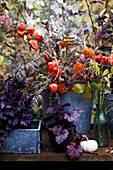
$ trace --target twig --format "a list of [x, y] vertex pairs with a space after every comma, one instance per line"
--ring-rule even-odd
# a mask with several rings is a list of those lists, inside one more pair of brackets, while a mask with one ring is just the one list
[[16, 5], [16, 3], [12, 0], [13, 4], [18, 8], [18, 12], [20, 12], [21, 16], [23, 19], [26, 25], [27, 22], [24, 17], [21, 10], [20, 9], [18, 5]]
[[44, 123], [46, 123], [44, 121], [44, 117], [43, 110], [41, 109], [39, 109], [40, 113]]
[[107, 11], [108, 3], [109, 0], [106, 0], [105, 8], [106, 10], [103, 15], [105, 15]]
[[[10, 13], [9, 12], [8, 10], [8, 15], [16, 19], [16, 20], [21, 22], [21, 21]], [[6, 15], [6, 12], [1, 3], [0, 6], [3, 10]]]
[[101, 49], [107, 42], [109, 42], [112, 36], [113, 35], [111, 35], [108, 40], [106, 40], [99, 48], [98, 46], [98, 50], [97, 48], [96, 51]]
[[[108, 5], [108, 0], [106, 0], [105, 7], [106, 10], [105, 11], [103, 14], [103, 16], [106, 14]], [[101, 40], [103, 45], [104, 42], [104, 39]], [[104, 27], [105, 26], [102, 26], [102, 30]]]
[[24, 63], [22, 59], [22, 62], [20, 66], [18, 68], [16, 72], [14, 77], [16, 77], [17, 74], [20, 69]]
[[95, 30], [94, 27], [95, 29], [94, 25], [91, 14], [88, 2], [89, 1], [85, 0], [87, 5], [89, 16], [91, 20], [92, 25], [94, 34], [96, 34]]

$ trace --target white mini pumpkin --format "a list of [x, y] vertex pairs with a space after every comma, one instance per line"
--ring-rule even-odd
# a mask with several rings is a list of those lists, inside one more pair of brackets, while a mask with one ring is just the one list
[[94, 140], [86, 140], [88, 141], [83, 141], [81, 142], [81, 146], [84, 152], [90, 152], [91, 153], [97, 150], [98, 146], [98, 143]]

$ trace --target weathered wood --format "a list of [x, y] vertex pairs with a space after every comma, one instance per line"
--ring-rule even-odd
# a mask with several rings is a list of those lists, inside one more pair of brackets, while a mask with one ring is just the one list
[[[14, 154], [10, 153], [0, 154], [0, 161], [37, 161], [44, 162], [42, 161], [50, 162], [48, 161], [54, 162], [58, 161], [59, 162], [69, 162], [70, 160], [66, 155], [66, 153], [59, 153], [53, 152], [50, 144], [48, 136], [45, 129], [44, 131], [43, 129], [42, 134], [42, 150], [40, 154]], [[113, 147], [113, 139], [110, 139], [110, 142], [108, 147], [99, 147], [97, 151], [94, 153], [93, 154], [89, 153], [83, 153], [83, 154], [79, 160], [76, 161], [113, 161], [113, 154], [107, 153], [105, 153], [105, 149], [108, 148], [108, 149]]]

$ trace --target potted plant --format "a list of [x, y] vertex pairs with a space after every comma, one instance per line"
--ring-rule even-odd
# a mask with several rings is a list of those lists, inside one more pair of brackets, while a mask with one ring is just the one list
[[[90, 78], [94, 72], [94, 68], [92, 66], [92, 70], [89, 72], [91, 66], [90, 61], [90, 60], [94, 59], [94, 54], [92, 50], [89, 50], [89, 56], [89, 57], [84, 58], [83, 64], [80, 62], [75, 62], [73, 59], [73, 63], [71, 62], [72, 63], [67, 62], [67, 58], [65, 61], [62, 61], [62, 57], [59, 61], [56, 56], [51, 56], [51, 54], [47, 52], [44, 52], [38, 56], [43, 57], [44, 57], [45, 61], [42, 66], [40, 75], [36, 76], [37, 83], [35, 88], [37, 88], [37, 94], [41, 94], [43, 99], [42, 105], [43, 107], [43, 112], [45, 112], [47, 108], [53, 105], [53, 106], [57, 106], [59, 104], [63, 104], [70, 101], [72, 109], [75, 108], [79, 110], [79, 109], [83, 109], [85, 110], [84, 114], [85, 115], [81, 114], [80, 119], [81, 127], [81, 131], [85, 134], [89, 134], [90, 127], [90, 123], [92, 111], [93, 104], [94, 90], [93, 92], [91, 88], [89, 88], [87, 84]], [[88, 122], [84, 124], [82, 120], [87, 117]], [[63, 41], [67, 41], [71, 42], [69, 40], [65, 40]], [[38, 64], [39, 68], [40, 67], [39, 62]], [[87, 71], [83, 68], [87, 68]], [[87, 124], [87, 127], [84, 126]], [[86, 50], [86, 54], [87, 52], [88, 50]], [[38, 62], [40, 61], [38, 60], [36, 61]], [[31, 42], [34, 41], [33, 39]]]
[[[50, 139], [51, 144], [53, 149], [53, 151], [58, 152], [66, 152], [70, 159], [75, 160], [73, 159], [78, 159], [82, 154], [82, 148], [80, 144], [80, 142], [82, 139], [82, 134], [80, 134], [76, 131], [76, 127], [73, 123], [73, 122], [77, 123], [79, 119], [79, 113], [84, 111], [82, 110], [75, 110], [70, 109], [69, 111], [65, 111], [65, 107], [70, 107], [70, 104], [68, 103], [64, 103], [66, 104], [55, 107], [49, 107], [45, 113], [47, 116], [44, 120]], [[72, 149], [73, 147], [73, 151]]]
[[31, 102], [33, 98], [33, 95], [29, 93], [30, 94], [25, 94], [25, 89], [26, 85], [24, 81], [23, 82], [19, 82], [15, 75], [14, 77], [8, 77], [3, 87], [0, 91], [0, 152], [2, 153], [6, 153], [10, 152], [11, 153], [40, 153], [40, 135], [41, 121], [37, 119], [38, 120], [33, 120], [33, 111], [31, 106]]
[[[18, 39], [22, 41], [22, 45], [21, 50], [19, 49], [11, 56], [15, 56], [18, 52], [22, 53], [21, 59], [23, 60], [23, 64], [20, 70], [18, 71], [17, 76], [20, 81], [27, 80], [27, 87], [30, 87], [29, 93], [35, 91], [35, 95], [39, 97], [37, 101], [39, 104], [41, 100], [40, 94], [42, 95], [43, 101], [43, 111], [45, 112], [48, 107], [52, 106], [57, 107], [58, 105], [67, 103], [66, 98], [71, 104], [72, 109], [80, 109], [87, 110], [80, 114], [79, 121], [82, 126], [80, 129], [85, 133], [89, 134], [90, 126], [90, 120], [92, 111], [94, 91], [100, 91], [102, 92], [108, 81], [109, 75], [107, 68], [103, 70], [100, 69], [100, 65], [104, 65], [102, 67], [108, 66], [108, 68], [112, 67], [108, 65], [108, 57], [111, 65], [113, 65], [112, 61], [111, 52], [107, 51], [106, 45], [109, 45], [110, 50], [112, 50], [112, 26], [113, 22], [112, 17], [112, 10], [110, 5], [107, 0], [105, 2], [101, 1], [93, 1], [91, 2], [87, 0], [83, 1], [78, 1], [70, 3], [65, 1], [66, 0], [60, 1], [56, 1], [38, 2], [39, 6], [34, 2], [31, 1], [30, 4], [26, 3], [26, 5], [29, 9], [26, 18], [22, 15], [24, 22], [23, 24], [17, 17], [18, 24], [15, 36]], [[82, 119], [88, 120], [89, 115], [89, 121], [85, 125], [82, 123]], [[78, 99], [79, 103], [83, 98], [83, 103], [78, 107], [79, 104], [80, 103], [76, 104]], [[37, 20], [40, 19], [40, 23], [38, 23], [38, 30], [36, 26]], [[72, 107], [72, 101], [76, 100], [74, 107]], [[72, 96], [77, 96], [77, 101], [75, 98], [71, 100]], [[36, 15], [31, 18], [31, 13]], [[87, 130], [86, 128], [85, 131], [83, 126], [87, 126]], [[43, 8], [44, 4], [48, 8]], [[44, 14], [42, 18], [39, 14]], [[29, 56], [29, 50], [32, 53]], [[69, 107], [65, 108], [68, 113], [68, 108]], [[38, 15], [37, 12], [37, 7], [38, 9]], [[96, 56], [99, 54], [100, 57]], [[102, 11], [100, 8], [101, 5]], [[87, 105], [90, 104], [90, 107]], [[32, 22], [35, 20], [36, 22]], [[46, 113], [44, 116], [46, 117]], [[81, 107], [86, 106], [83, 108]]]
[[[66, 99], [70, 101], [72, 108], [81, 109], [85, 109], [84, 114], [80, 114], [80, 124], [82, 124], [81, 129], [83, 133], [89, 134], [90, 128], [90, 123], [92, 111], [93, 103], [94, 92], [100, 88], [98, 85], [98, 80], [101, 80], [101, 75], [99, 75], [99, 68], [96, 64], [96, 55], [101, 54], [102, 50], [106, 51], [105, 45], [110, 42], [111, 36], [111, 25], [109, 25], [112, 20], [112, 16], [110, 12], [109, 20], [106, 15], [106, 11], [102, 12], [100, 17], [95, 18], [97, 23], [99, 27], [102, 27], [102, 30], [95, 27], [91, 14], [91, 8], [95, 3], [103, 5], [100, 1], [96, 2], [89, 3], [86, 0], [86, 6], [88, 10], [88, 14], [91, 21], [92, 27], [92, 32], [93, 38], [89, 37], [87, 41], [86, 37], [87, 33], [82, 27], [78, 31], [75, 37], [75, 29], [77, 32], [77, 28], [70, 28], [62, 32], [62, 34], [59, 38], [59, 29], [56, 33], [53, 28], [49, 25], [50, 21], [44, 22], [42, 23], [45, 33], [44, 37], [43, 35], [37, 33], [35, 27], [28, 27], [27, 24], [20, 23], [17, 28], [17, 33], [20, 38], [24, 38], [24, 39], [28, 46], [29, 44], [31, 49], [35, 51], [37, 55], [33, 61], [27, 64], [24, 56], [24, 70], [25, 72], [24, 77], [26, 76], [31, 68], [34, 69], [34, 76], [35, 82], [29, 81], [30, 86], [32, 82], [32, 88], [37, 89], [37, 94], [41, 94], [43, 98], [43, 111], [44, 113], [49, 106], [56, 106], [59, 104], [63, 104], [67, 102]], [[83, 125], [82, 119], [87, 119], [89, 114], [89, 120], [87, 126], [87, 130]], [[102, 39], [106, 36], [107, 41], [100, 43], [99, 38]], [[82, 12], [78, 10], [78, 14], [77, 12], [76, 15], [83, 15], [87, 11]], [[19, 77], [22, 78], [19, 73], [18, 74]], [[106, 60], [105, 57], [101, 60]], [[104, 25], [104, 22], [108, 24]], [[80, 104], [80, 101], [84, 102]], [[27, 69], [27, 74], [25, 73]], [[29, 70], [29, 66], [31, 67]]]

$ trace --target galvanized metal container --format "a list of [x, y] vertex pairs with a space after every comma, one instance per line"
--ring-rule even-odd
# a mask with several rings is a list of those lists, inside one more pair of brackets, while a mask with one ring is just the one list
[[[66, 111], [69, 111], [70, 109], [74, 109], [78, 110], [81, 109], [85, 111], [80, 113], [79, 122], [75, 125], [77, 125], [76, 128], [77, 132], [81, 133], [82, 132], [84, 134], [90, 135], [90, 126], [92, 111], [93, 105], [94, 91], [92, 91], [92, 95], [91, 99], [88, 100], [84, 98], [84, 93], [74, 93], [73, 91], [69, 90], [67, 92], [60, 95], [60, 105], [67, 103], [69, 103], [72, 105], [70, 106], [65, 108]], [[50, 108], [50, 90], [46, 91], [43, 91], [42, 95], [43, 99], [43, 105], [42, 103], [43, 109], [44, 114], [45, 112], [46, 111], [49, 106]], [[58, 102], [56, 99], [54, 102], [54, 106], [58, 106]], [[55, 95], [53, 93], [53, 99], [55, 99]], [[47, 117], [48, 115], [46, 114], [43, 116]]]
[[0, 148], [0, 153], [40, 153], [40, 146], [41, 134], [40, 129], [41, 131], [41, 120], [35, 120], [35, 124], [37, 124], [37, 128], [33, 129], [17, 129], [10, 132], [9, 136], [7, 136], [6, 140], [3, 146], [1, 147]]

